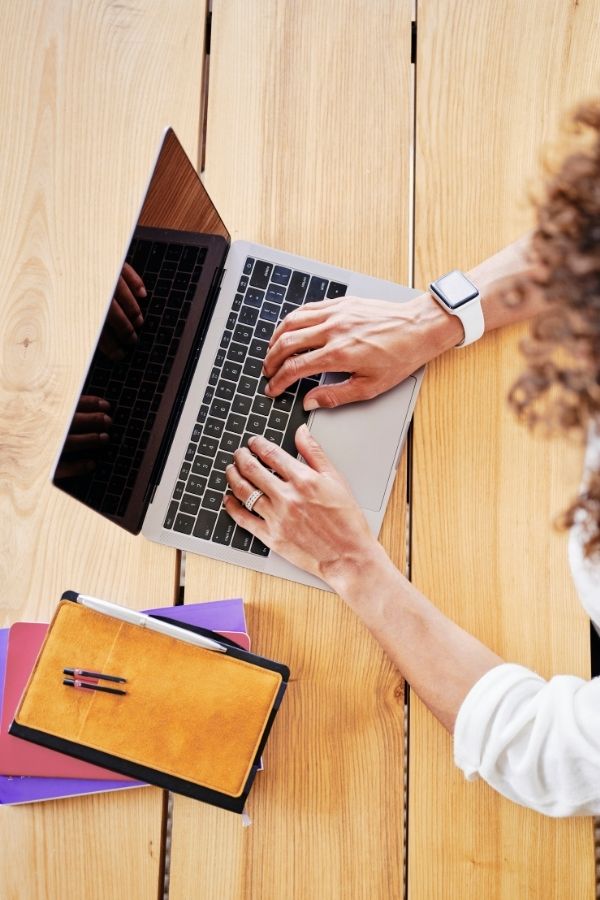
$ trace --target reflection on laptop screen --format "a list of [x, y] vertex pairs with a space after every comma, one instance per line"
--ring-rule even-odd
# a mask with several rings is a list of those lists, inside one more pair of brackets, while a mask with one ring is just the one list
[[167, 131], [135, 229], [99, 337], [54, 474], [54, 484], [87, 505], [134, 532], [140, 531], [144, 506], [182, 406], [185, 391], [209, 321], [229, 242], [229, 234], [172, 130]]

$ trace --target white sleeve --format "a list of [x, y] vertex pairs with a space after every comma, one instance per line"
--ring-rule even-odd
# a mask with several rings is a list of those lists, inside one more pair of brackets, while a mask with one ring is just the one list
[[587, 681], [574, 676], [560, 675], [546, 681], [532, 671], [516, 664], [502, 664], [490, 670], [473, 686], [459, 709], [454, 732], [454, 759], [469, 780], [480, 776], [501, 794], [522, 805], [551, 816], [600, 815], [600, 677]]

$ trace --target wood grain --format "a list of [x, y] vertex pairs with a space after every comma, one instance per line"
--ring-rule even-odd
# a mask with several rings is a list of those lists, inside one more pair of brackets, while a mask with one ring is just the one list
[[[47, 479], [81, 382], [83, 371], [118, 270], [165, 125], [173, 123], [189, 153], [197, 153], [204, 0], [178, 0], [176, 16], [170, 3], [94, 1], [75, 5], [64, 0], [8, 1], [2, 4], [0, 104], [3, 124], [0, 176], [2, 242], [0, 246], [2, 354], [0, 364], [0, 531], [1, 625], [20, 620], [47, 621], [62, 590], [75, 587], [141, 608], [174, 600], [177, 554], [126, 534], [51, 488]], [[158, 888], [163, 793], [150, 788], [123, 794], [0, 810], [0, 891], [5, 898], [155, 898]]]
[[[588, 623], [575, 595], [567, 565], [565, 536], [554, 533], [551, 523], [576, 490], [581, 468], [581, 448], [535, 438], [517, 425], [504, 399], [522, 364], [517, 347], [526, 325], [489, 336], [469, 351], [450, 353], [429, 367], [416, 414], [413, 479], [413, 578], [445, 612], [507, 659], [533, 667], [544, 676], [563, 671], [589, 676]], [[526, 192], [537, 179], [542, 142], [557, 136], [557, 124], [570, 104], [596, 90], [600, 72], [598, 11], [594, 2], [464, 3], [421, 1], [418, 7], [418, 32], [415, 231], [417, 284], [425, 285], [432, 277], [457, 265], [467, 269], [515, 238], [532, 224]], [[411, 696], [409, 760], [409, 897], [416, 898], [592, 897], [595, 892], [591, 820], [549, 820], [502, 799], [484, 784], [467, 784], [452, 762], [451, 740], [415, 696]]]
[[[265, 771], [258, 776], [248, 804], [253, 826], [245, 831], [235, 817], [175, 797], [170, 897], [277, 898], [390, 898], [403, 894], [403, 683], [378, 646], [336, 596], [191, 555], [187, 556], [185, 602], [228, 596], [244, 596], [254, 649], [289, 664], [293, 677], [265, 752]], [[408, 195], [410, 3], [385, 3], [376, 18], [369, 3], [352, 0], [336, 3], [239, 2], [214, 4], [205, 181], [233, 238], [247, 238], [400, 281], [406, 281]], [[397, 563], [403, 566], [406, 472], [401, 468], [382, 537]]]

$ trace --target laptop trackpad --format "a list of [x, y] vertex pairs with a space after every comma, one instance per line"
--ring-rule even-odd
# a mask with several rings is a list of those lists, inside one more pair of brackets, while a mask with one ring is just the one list
[[[401, 436], [417, 379], [410, 377], [400, 385], [372, 400], [354, 403], [331, 410], [316, 410], [311, 425], [311, 432], [323, 447], [338, 470], [346, 477], [360, 506], [369, 510], [376, 511], [380, 509], [390, 477], [394, 476], [394, 466]], [[344, 380], [346, 375], [327, 375], [325, 383]]]

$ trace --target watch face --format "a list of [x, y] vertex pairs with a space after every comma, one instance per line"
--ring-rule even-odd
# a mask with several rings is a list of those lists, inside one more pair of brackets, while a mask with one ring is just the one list
[[478, 291], [472, 283], [466, 278], [462, 272], [458, 270], [454, 270], [440, 278], [431, 285], [432, 288], [449, 308], [454, 309], [459, 307], [478, 296]]

